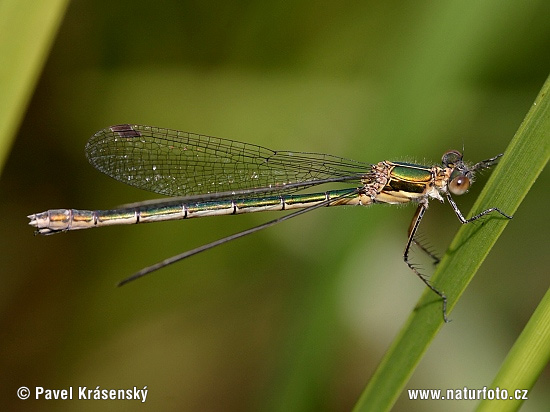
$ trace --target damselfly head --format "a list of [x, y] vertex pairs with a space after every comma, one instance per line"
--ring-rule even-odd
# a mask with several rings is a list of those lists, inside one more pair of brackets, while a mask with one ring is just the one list
[[467, 192], [475, 177], [475, 172], [492, 167], [497, 163], [502, 154], [500, 154], [492, 158], [479, 162], [472, 166], [463, 162], [463, 157], [462, 153], [456, 150], [452, 150], [445, 153], [442, 158], [443, 165], [447, 168], [451, 168], [452, 170], [450, 174], [448, 188], [451, 193], [457, 195], [461, 195]]
[[450, 174], [448, 187], [451, 193], [457, 195], [461, 195], [467, 192], [473, 180], [472, 172], [464, 162], [462, 153], [456, 150], [452, 150], [444, 153], [442, 157], [442, 162], [445, 167], [453, 170]]

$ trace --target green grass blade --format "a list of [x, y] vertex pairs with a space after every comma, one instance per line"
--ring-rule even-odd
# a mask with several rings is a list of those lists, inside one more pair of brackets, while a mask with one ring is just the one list
[[[507, 214], [514, 214], [550, 157], [549, 135], [550, 131], [550, 99], [548, 95], [550, 87], [549, 77], [527, 115], [473, 207], [474, 212], [497, 206]], [[355, 407], [355, 411], [382, 411], [391, 409], [435, 335], [443, 324], [441, 313], [441, 303], [431, 291], [427, 290], [420, 300], [415, 311], [408, 320], [382, 360]], [[450, 312], [502, 232], [509, 221], [497, 216], [489, 216], [479, 223], [463, 225], [458, 232], [432, 278], [435, 285], [447, 294]]]
[[[549, 289], [521, 334], [509, 353], [490, 388], [499, 388], [508, 390], [508, 396], [514, 396], [513, 391], [517, 389], [531, 389], [547, 364], [550, 360], [550, 289]], [[481, 402], [477, 411], [518, 411], [525, 399], [487, 400]]]
[[25, 112], [56, 33], [67, 5], [67, 0], [40, 1], [26, 0], [3, 0], [0, 4], [0, 55], [2, 59], [0, 66], [0, 173], [6, 159], [14, 137]]

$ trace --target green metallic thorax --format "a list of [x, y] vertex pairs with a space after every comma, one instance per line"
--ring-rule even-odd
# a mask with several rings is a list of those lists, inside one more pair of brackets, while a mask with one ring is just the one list
[[394, 166], [390, 173], [389, 179], [384, 189], [384, 191], [406, 192], [412, 194], [424, 194], [430, 183], [432, 183], [434, 179], [432, 169], [424, 166], [398, 162], [393, 162]]

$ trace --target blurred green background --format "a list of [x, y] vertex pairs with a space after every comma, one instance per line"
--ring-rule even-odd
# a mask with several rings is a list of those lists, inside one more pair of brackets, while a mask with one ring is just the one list
[[[390, 159], [437, 163], [445, 150], [465, 147], [465, 157], [475, 162], [503, 152], [528, 110], [550, 69], [550, 34], [548, 1], [358, 1], [354, 2], [166, 1], [80, 1], [70, 3], [2, 174], [0, 188], [2, 300], [0, 401], [4, 410], [135, 410], [138, 401], [19, 401], [15, 395], [19, 386], [128, 388], [148, 386], [149, 394], [143, 408], [158, 410], [244, 410], [349, 411], [425, 287], [407, 268], [401, 257], [414, 207], [325, 208], [177, 264], [123, 288], [114, 288], [117, 281], [143, 267], [183, 251], [272, 219], [272, 213], [109, 228], [33, 238], [26, 215], [52, 208], [100, 209], [156, 197], [117, 182], [95, 171], [85, 160], [83, 145], [96, 130], [121, 122], [148, 124], [240, 140], [278, 149], [324, 152], [368, 162]], [[503, 359], [548, 287], [548, 231], [549, 173], [544, 171], [480, 270], [408, 383], [407, 388], [481, 388], [490, 384]], [[441, 256], [460, 225], [449, 206], [434, 203], [423, 224], [422, 233]], [[550, 403], [548, 367], [522, 409], [533, 412]], [[409, 401], [404, 392], [395, 410], [421, 411], [441, 410], [441, 402]], [[468, 195], [456, 200], [466, 213], [488, 176], [481, 176]], [[471, 410], [475, 402], [445, 402], [447, 411]]]

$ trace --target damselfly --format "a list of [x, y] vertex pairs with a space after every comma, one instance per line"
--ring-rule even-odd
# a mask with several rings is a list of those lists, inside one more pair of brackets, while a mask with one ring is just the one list
[[[171, 197], [122, 206], [112, 210], [94, 210], [56, 209], [28, 216], [37, 233], [46, 235], [65, 231], [112, 225], [141, 223], [219, 215], [228, 215], [269, 210], [299, 210], [253, 228], [232, 235], [172, 257], [144, 269], [121, 281], [121, 285], [178, 261], [323, 206], [356, 205], [364, 206], [376, 203], [401, 204], [416, 202], [418, 206], [408, 231], [408, 238], [403, 255], [405, 263], [426, 285], [442, 299], [443, 319], [447, 321], [446, 309], [447, 299], [410, 261], [409, 253], [412, 243], [416, 244], [437, 263], [438, 259], [416, 239], [415, 235], [431, 198], [443, 201], [447, 199], [461, 223], [466, 224], [494, 211], [507, 218], [512, 218], [494, 206], [468, 219], [464, 217], [451, 196], [464, 194], [472, 183], [476, 172], [493, 166], [502, 154], [470, 166], [463, 161], [461, 152], [453, 150], [443, 154], [441, 166], [427, 166], [386, 160], [372, 165], [326, 154], [283, 151], [275, 151], [256, 145], [225, 139], [156, 127], [124, 124], [110, 127], [96, 133], [86, 144], [86, 154], [91, 164], [100, 171], [124, 183]], [[313, 186], [346, 182], [348, 187], [316, 193], [298, 193]]]

